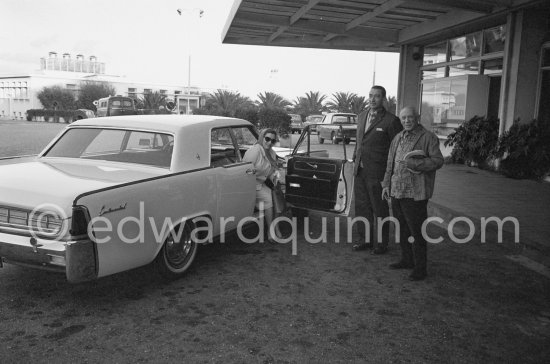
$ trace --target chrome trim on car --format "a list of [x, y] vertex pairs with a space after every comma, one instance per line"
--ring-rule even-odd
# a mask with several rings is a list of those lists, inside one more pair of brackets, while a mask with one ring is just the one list
[[[0, 206], [0, 231], [5, 231], [20, 235], [33, 235], [48, 238], [56, 238], [63, 229], [64, 220], [63, 218], [51, 211], [38, 211], [8, 206]], [[40, 220], [36, 219], [40, 216]]]

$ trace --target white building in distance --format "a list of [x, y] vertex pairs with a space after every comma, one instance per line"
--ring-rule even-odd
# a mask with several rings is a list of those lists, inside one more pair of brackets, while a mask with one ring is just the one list
[[131, 80], [123, 76], [109, 75], [105, 74], [105, 63], [99, 62], [95, 56], [89, 56], [87, 60], [80, 54], [73, 58], [66, 52], [60, 59], [55, 52], [49, 52], [49, 57], [40, 59], [40, 70], [27, 74], [0, 75], [0, 118], [24, 119], [26, 110], [44, 108], [36, 96], [43, 88], [57, 85], [78, 93], [82, 82], [107, 82], [115, 88], [117, 95], [128, 96], [136, 98], [148, 93], [158, 92], [177, 103], [176, 113], [186, 114], [188, 106], [190, 112], [199, 106], [205, 94], [199, 88], [157, 83], [149, 83]]

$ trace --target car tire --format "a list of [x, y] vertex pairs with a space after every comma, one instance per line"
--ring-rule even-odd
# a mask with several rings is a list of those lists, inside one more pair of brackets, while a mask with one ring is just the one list
[[319, 133], [318, 136], [319, 134], [318, 138], [319, 144], [323, 144], [324, 142], [324, 138], [321, 137]]
[[332, 144], [338, 144], [339, 142], [334, 132], [331, 134], [331, 138]]
[[345, 144], [350, 144], [351, 140], [350, 138], [345, 138], [344, 141]]
[[[196, 255], [198, 249], [198, 245], [192, 238], [192, 233], [194, 226], [194, 224], [188, 222], [178, 226], [175, 231], [171, 231], [164, 243], [162, 248], [156, 258], [155, 262], [158, 270], [161, 275], [168, 279], [176, 279], [181, 277], [192, 264]], [[183, 231], [178, 230], [183, 228]], [[176, 237], [178, 241], [175, 240]]]

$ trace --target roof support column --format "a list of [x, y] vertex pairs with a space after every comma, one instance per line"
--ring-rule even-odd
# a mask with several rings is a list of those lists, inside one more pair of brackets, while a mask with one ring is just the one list
[[543, 43], [547, 40], [544, 33], [539, 29], [545, 29], [550, 11], [546, 9], [539, 9], [535, 8], [520, 11], [509, 15], [507, 25], [507, 32], [510, 38], [507, 42], [504, 57], [503, 81], [501, 87], [501, 99], [499, 113], [501, 134], [512, 126], [514, 121], [519, 118], [522, 123], [530, 122], [534, 118], [539, 72], [540, 51]]
[[397, 114], [405, 106], [416, 106], [419, 110], [421, 85], [420, 68], [422, 65], [422, 55], [419, 47], [408, 45], [402, 45], [400, 51], [400, 53], [398, 87], [397, 98]]

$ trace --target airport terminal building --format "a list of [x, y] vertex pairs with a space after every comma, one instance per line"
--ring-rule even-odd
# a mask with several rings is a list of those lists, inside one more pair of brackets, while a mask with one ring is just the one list
[[421, 112], [423, 125], [437, 134], [442, 140], [461, 123], [475, 116], [497, 117], [500, 121], [500, 132], [507, 130], [517, 118], [523, 123], [535, 119], [550, 120], [550, 1], [546, 0], [362, 0], [304, 0], [298, 1], [236, 0], [222, 34], [223, 43], [235, 44], [387, 52], [400, 52], [400, 62], [397, 100], [399, 109], [406, 105], [415, 105]]
[[107, 82], [115, 88], [117, 95], [128, 96], [137, 98], [149, 93], [157, 92], [167, 95], [168, 99], [174, 100], [177, 106], [176, 111], [186, 115], [188, 104], [191, 111], [200, 106], [201, 101], [204, 97], [203, 93], [198, 87], [186, 87], [178, 85], [156, 84], [130, 80], [125, 77], [105, 74], [105, 63], [101, 62], [94, 56], [86, 58], [80, 54], [73, 58], [67, 52], [59, 58], [56, 52], [50, 52], [47, 58], [40, 58], [40, 69], [29, 74], [7, 75], [0, 75], [0, 118], [24, 119], [27, 110], [43, 108], [37, 97], [38, 92], [43, 88], [57, 85], [77, 93], [82, 82]]

